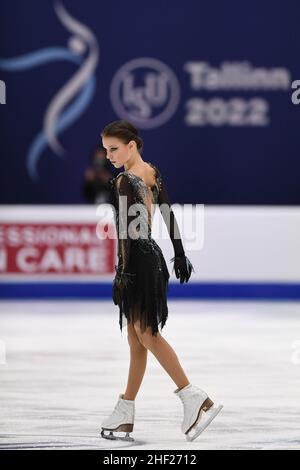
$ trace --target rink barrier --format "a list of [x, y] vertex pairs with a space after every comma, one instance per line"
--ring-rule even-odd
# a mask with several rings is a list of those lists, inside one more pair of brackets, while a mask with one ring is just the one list
[[[271, 300], [300, 300], [300, 283], [220, 283], [198, 282], [181, 284], [170, 282], [168, 290], [168, 298], [199, 299], [209, 299], [216, 300], [220, 299]], [[91, 299], [106, 300], [111, 299], [112, 283], [107, 282], [95, 283], [57, 282], [27, 282], [23, 283], [3, 282], [0, 285], [0, 299], [58, 299]]]

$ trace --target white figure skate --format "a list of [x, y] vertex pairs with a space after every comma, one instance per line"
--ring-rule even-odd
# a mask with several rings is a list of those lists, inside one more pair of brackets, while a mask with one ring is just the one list
[[[108, 439], [115, 440], [135, 441], [134, 440], [129, 433], [133, 431], [135, 414], [135, 401], [123, 399], [124, 394], [120, 394], [118, 401], [111, 415], [106, 419], [102, 423], [101, 437]], [[114, 432], [124, 432], [127, 434], [125, 436], [119, 435], [115, 435]], [[105, 435], [105, 431], [109, 431], [109, 433]]]
[[181, 428], [182, 432], [186, 435], [186, 441], [192, 441], [200, 435], [219, 413], [223, 407], [223, 405], [215, 406], [206, 393], [198, 387], [197, 387], [189, 383], [186, 387], [173, 391], [182, 401], [184, 409], [184, 416]]

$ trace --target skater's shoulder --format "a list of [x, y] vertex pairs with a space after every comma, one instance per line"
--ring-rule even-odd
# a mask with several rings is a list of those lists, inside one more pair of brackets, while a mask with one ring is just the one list
[[150, 168], [151, 166], [154, 171], [155, 175], [156, 176], [157, 176], [161, 174], [160, 171], [157, 166], [152, 163], [153, 162], [147, 161], [148, 165], [150, 165]]
[[119, 173], [115, 178], [116, 183], [119, 184], [122, 182], [130, 181], [130, 176], [127, 171], [123, 171]]
[[135, 187], [142, 183], [152, 189], [152, 188], [157, 187], [159, 191], [162, 187], [162, 176], [160, 171], [158, 167], [151, 162], [147, 160], [146, 164], [146, 168], [148, 164], [148, 168], [144, 174], [139, 175], [127, 170], [121, 172], [114, 178], [115, 182], [117, 188], [123, 187], [125, 189], [131, 186]]
[[161, 172], [157, 166], [152, 163], [153, 162], [148, 161], [147, 163], [151, 166], [154, 171], [154, 175], [156, 182], [157, 185], [159, 190], [163, 189], [162, 188], [163, 182], [163, 180]]
[[115, 185], [118, 190], [124, 192], [132, 191], [132, 185], [133, 183], [130, 177], [132, 175], [130, 175], [125, 171], [121, 171], [115, 178]]

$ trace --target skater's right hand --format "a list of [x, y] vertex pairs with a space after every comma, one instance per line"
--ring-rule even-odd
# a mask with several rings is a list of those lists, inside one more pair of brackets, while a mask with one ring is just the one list
[[121, 270], [119, 267], [115, 266], [116, 274], [116, 275], [113, 282], [112, 291], [112, 297], [115, 305], [121, 305], [121, 302], [124, 295], [124, 289], [126, 289], [132, 281], [132, 277], [136, 275], [136, 274], [131, 273], [127, 273]]

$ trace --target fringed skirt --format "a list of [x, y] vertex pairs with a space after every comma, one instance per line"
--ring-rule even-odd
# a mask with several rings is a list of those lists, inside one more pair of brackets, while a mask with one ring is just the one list
[[152, 336], [156, 336], [159, 330], [163, 328], [166, 322], [168, 316], [167, 295], [170, 275], [162, 251], [153, 238], [147, 239], [143, 239], [131, 240], [130, 257], [128, 267], [126, 271], [136, 276], [130, 276], [131, 282], [123, 292], [123, 296], [119, 306], [119, 323], [121, 331], [123, 327], [130, 323], [140, 322], [140, 326], [142, 334], [150, 326], [152, 331]]

